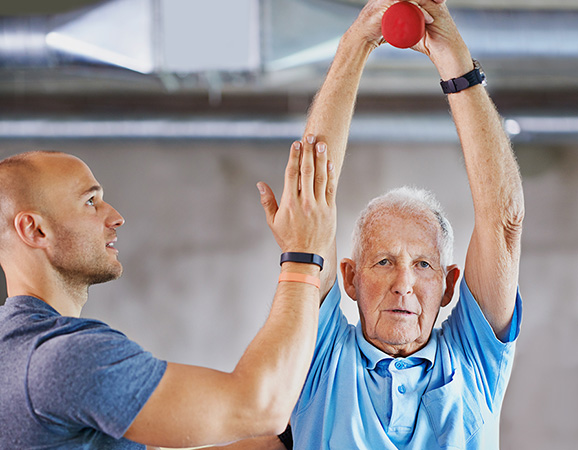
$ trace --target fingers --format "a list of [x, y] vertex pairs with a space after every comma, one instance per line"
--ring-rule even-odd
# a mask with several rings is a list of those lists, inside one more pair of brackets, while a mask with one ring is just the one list
[[318, 142], [315, 148], [316, 158], [315, 167], [314, 188], [314, 192], [315, 198], [319, 201], [325, 198], [328, 174], [327, 147], [324, 142]]
[[285, 173], [285, 184], [279, 205], [269, 186], [261, 182], [257, 184], [268, 223], [281, 249], [285, 251], [306, 251], [326, 255], [335, 233], [335, 208], [336, 172], [327, 161], [327, 146], [323, 143], [316, 143], [316, 137], [308, 135], [303, 142], [293, 142]]
[[[333, 204], [337, 182], [332, 164], [328, 162], [327, 145], [322, 142], [316, 142], [315, 136], [307, 135], [303, 142], [295, 141], [291, 147], [290, 154], [285, 173], [285, 186], [283, 194], [283, 198], [287, 199], [291, 198], [295, 199], [300, 198], [311, 202], [325, 200], [327, 204]], [[270, 210], [274, 214], [278, 208], [274, 195], [269, 187], [264, 183], [259, 183], [258, 187], [261, 193], [261, 202], [267, 213], [268, 209], [263, 202], [274, 201], [274, 209], [271, 204]]]
[[[312, 195], [317, 202], [323, 201], [327, 204], [331, 205], [334, 199], [335, 192], [336, 186], [336, 181], [332, 163], [328, 161], [327, 145], [323, 142], [318, 142], [314, 145], [316, 138], [310, 134], [306, 139], [301, 167], [301, 195], [305, 196]], [[314, 159], [314, 167], [311, 169], [311, 163]]]
[[[426, 24], [430, 24], [434, 22], [434, 19], [430, 14], [424, 7], [422, 4], [421, 4], [416, 0], [409, 0], [409, 2], [419, 7], [422, 12], [424, 16], [424, 19]], [[436, 3], [442, 3], [446, 0], [433, 0]], [[422, 3], [426, 3], [424, 2], [422, 1]]]
[[270, 187], [266, 183], [260, 182], [256, 184], [260, 194], [260, 200], [262, 205], [265, 212], [267, 222], [270, 226], [274, 221], [275, 216], [278, 210], [278, 205], [274, 195]]
[[327, 164], [327, 168], [328, 174], [326, 189], [325, 193], [326, 197], [327, 204], [332, 208], [335, 204], [336, 195], [337, 187], [337, 178], [333, 163], [330, 160]]
[[298, 195], [300, 179], [300, 162], [302, 145], [300, 141], [295, 141], [291, 147], [289, 159], [286, 167], [285, 176], [284, 196], [288, 195], [296, 197]]
[[426, 24], [432, 24], [434, 21], [434, 19], [426, 9], [420, 8], [422, 10]]
[[314, 180], [316, 168], [315, 163], [315, 144], [316, 138], [312, 135], [307, 135], [303, 142], [303, 148], [300, 171], [301, 179], [301, 195], [309, 199], [313, 198], [315, 194], [314, 189]]

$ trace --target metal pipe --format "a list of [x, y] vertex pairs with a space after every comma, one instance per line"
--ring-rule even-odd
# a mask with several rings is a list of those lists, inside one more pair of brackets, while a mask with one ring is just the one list
[[[292, 117], [275, 119], [244, 119], [230, 118], [210, 120], [206, 119], [193, 120], [158, 118], [132, 120], [42, 119], [0, 120], [0, 140], [14, 139], [19, 140], [107, 139], [214, 140], [227, 141], [252, 140], [256, 141], [271, 140], [292, 140], [300, 137], [305, 123], [305, 117]], [[400, 116], [388, 115], [358, 115], [353, 119], [349, 141], [356, 142], [423, 143], [458, 143], [455, 127], [449, 115], [413, 114]], [[576, 142], [578, 138], [578, 116], [541, 116], [519, 115], [505, 118], [505, 127], [513, 141], [527, 142], [548, 140], [550, 142]]]

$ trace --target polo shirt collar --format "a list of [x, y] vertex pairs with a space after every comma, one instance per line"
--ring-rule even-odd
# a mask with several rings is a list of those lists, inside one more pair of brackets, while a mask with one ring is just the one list
[[[364, 337], [361, 322], [358, 322], [356, 329], [356, 341], [362, 355], [366, 369], [371, 370], [375, 370], [380, 361], [394, 358], [376, 347], [367, 341]], [[408, 360], [413, 360], [417, 365], [423, 361], [427, 363], [427, 370], [430, 370], [433, 366], [435, 361], [437, 345], [437, 334], [435, 330], [432, 330], [432, 333], [426, 346], [415, 353], [406, 358]]]

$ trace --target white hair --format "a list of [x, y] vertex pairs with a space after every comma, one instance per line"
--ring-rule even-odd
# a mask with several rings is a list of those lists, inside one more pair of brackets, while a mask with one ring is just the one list
[[366, 226], [376, 219], [375, 213], [393, 209], [404, 212], [424, 216], [430, 213], [434, 215], [439, 225], [438, 241], [437, 245], [440, 255], [440, 262], [444, 270], [453, 260], [453, 243], [454, 239], [452, 226], [446, 217], [440, 204], [431, 191], [408, 186], [404, 186], [390, 191], [370, 201], [360, 214], [355, 224], [352, 237], [353, 245], [353, 260], [359, 260], [363, 249], [362, 233]]

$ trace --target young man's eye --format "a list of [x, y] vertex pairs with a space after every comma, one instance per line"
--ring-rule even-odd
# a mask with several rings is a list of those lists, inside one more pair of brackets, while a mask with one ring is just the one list
[[87, 200], [86, 204], [89, 206], [95, 206], [95, 199], [96, 198], [92, 197], [88, 200]]

